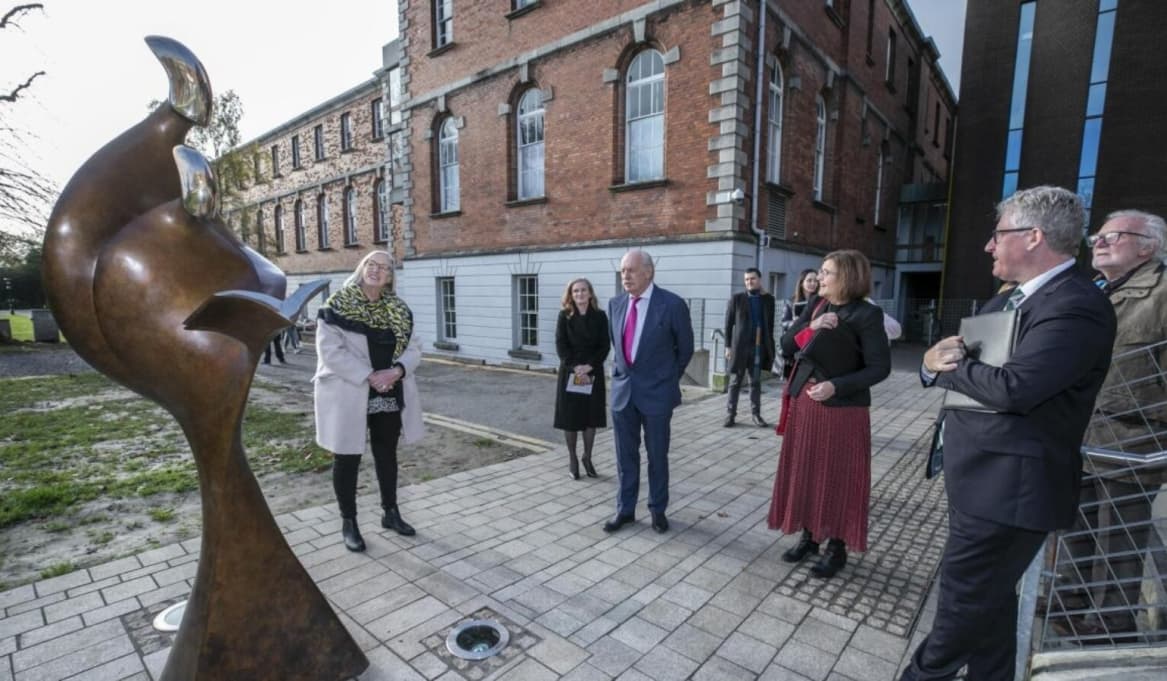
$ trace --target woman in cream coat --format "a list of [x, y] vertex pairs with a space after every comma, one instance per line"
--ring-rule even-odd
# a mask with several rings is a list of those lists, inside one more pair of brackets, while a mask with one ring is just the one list
[[347, 549], [360, 552], [366, 548], [356, 521], [356, 491], [360, 457], [366, 447], [366, 435], [372, 450], [384, 513], [381, 526], [407, 536], [416, 533], [402, 518], [396, 501], [398, 440], [413, 444], [424, 435], [422, 413], [414, 373], [421, 360], [420, 344], [414, 331], [412, 312], [393, 291], [394, 264], [390, 253], [375, 250], [366, 255], [341, 289], [331, 296], [319, 312], [316, 333], [318, 362], [314, 381], [316, 443], [334, 454], [333, 483], [343, 523], [342, 535]]

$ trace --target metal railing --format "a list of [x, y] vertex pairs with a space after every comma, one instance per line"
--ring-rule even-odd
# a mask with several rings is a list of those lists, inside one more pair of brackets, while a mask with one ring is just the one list
[[1167, 477], [1167, 374], [1163, 373], [1167, 349], [1166, 341], [1115, 354], [1107, 383], [1099, 395], [1082, 450], [1084, 472], [1078, 518], [1073, 528], [1050, 537], [1039, 567], [1034, 567], [1022, 586], [1022, 623], [1034, 615], [1030, 652], [1105, 650], [1164, 646], [1167, 641], [1167, 497], [1158, 498]]

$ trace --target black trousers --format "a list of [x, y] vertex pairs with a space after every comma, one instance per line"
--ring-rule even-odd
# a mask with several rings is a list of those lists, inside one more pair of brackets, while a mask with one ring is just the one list
[[[398, 472], [396, 451], [402, 428], [401, 412], [372, 414], [368, 416], [368, 428], [375, 469], [379, 484], [382, 509], [386, 510], [397, 505], [396, 493]], [[341, 517], [352, 518], [357, 515], [356, 496], [358, 474], [362, 456], [343, 454], [333, 456], [333, 484]]]
[[931, 632], [916, 650], [900, 681], [939, 681], [952, 679], [964, 665], [968, 665], [967, 681], [1013, 681], [1016, 655], [1017, 583], [1042, 545], [1048, 533], [1003, 525], [965, 514], [949, 506], [949, 534], [941, 564], [938, 606]]
[[266, 346], [263, 361], [266, 365], [271, 363], [271, 356], [272, 350], [274, 347], [277, 359], [282, 363], [286, 363], [285, 357], [282, 344], [282, 336], [278, 336]]
[[728, 393], [727, 411], [731, 414], [736, 414], [737, 406], [742, 385], [747, 378], [750, 385], [750, 400], [753, 415], [760, 415], [761, 373], [760, 371], [758, 381], [754, 381], [752, 369], [744, 369], [732, 373]]

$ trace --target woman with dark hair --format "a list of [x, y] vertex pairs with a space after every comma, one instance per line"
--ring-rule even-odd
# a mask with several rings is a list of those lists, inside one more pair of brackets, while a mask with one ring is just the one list
[[871, 288], [870, 264], [864, 255], [851, 249], [828, 253], [819, 272], [819, 300], [806, 307], [780, 340], [784, 350], [800, 356], [784, 394], [778, 433], [784, 434], [768, 520], [769, 527], [788, 534], [801, 530], [800, 542], [782, 555], [786, 562], [798, 562], [811, 554], [817, 554], [821, 542], [829, 540], [827, 547], [811, 571], [816, 577], [829, 578], [846, 564], [846, 546], [861, 552], [866, 550], [870, 477], [870, 388], [887, 377], [891, 369], [890, 354], [881, 308], [865, 300]]
[[578, 278], [568, 283], [562, 299], [562, 308], [558, 317], [556, 331], [556, 349], [560, 360], [555, 407], [554, 427], [565, 431], [565, 438], [569, 453], [569, 470], [573, 479], [580, 479], [577, 452], [578, 433], [582, 432], [584, 444], [583, 466], [588, 477], [598, 477], [591, 459], [596, 429], [606, 427], [606, 398], [603, 364], [610, 350], [607, 315], [599, 308], [592, 285], [586, 278]]
[[[784, 307], [782, 319], [782, 326], [785, 331], [792, 324], [817, 297], [819, 288], [818, 275], [818, 270], [812, 269], [806, 269], [801, 272], [792, 297]], [[785, 349], [780, 349], [783, 360], [783, 378], [789, 379], [794, 363], [794, 353], [788, 355]]]
[[391, 254], [375, 250], [365, 256], [341, 289], [331, 296], [319, 311], [316, 335], [318, 361], [314, 381], [316, 443], [333, 453], [333, 485], [343, 522], [342, 536], [349, 551], [364, 551], [366, 547], [357, 525], [356, 489], [361, 457], [366, 447], [366, 432], [371, 446], [384, 513], [381, 526], [409, 537], [416, 531], [402, 519], [397, 503], [397, 448], [399, 439], [409, 444], [420, 439], [425, 432], [414, 373], [421, 360], [420, 341], [415, 337], [412, 313], [403, 300], [393, 293], [394, 265]]

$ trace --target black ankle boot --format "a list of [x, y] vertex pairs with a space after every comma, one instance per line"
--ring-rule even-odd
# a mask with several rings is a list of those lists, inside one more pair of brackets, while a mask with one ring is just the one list
[[390, 506], [385, 509], [385, 513], [382, 520], [382, 527], [393, 530], [399, 534], [405, 536], [412, 536], [416, 534], [415, 529], [404, 521], [401, 516], [397, 506]]
[[834, 576], [846, 563], [847, 554], [845, 548], [845, 543], [841, 540], [831, 539], [818, 562], [810, 568], [814, 576], [825, 579]]
[[344, 543], [347, 549], [354, 552], [362, 552], [366, 550], [366, 545], [360, 533], [358, 525], [355, 517], [343, 518], [342, 533]]
[[783, 553], [782, 558], [785, 562], [792, 563], [796, 563], [802, 560], [808, 555], [813, 554], [817, 554], [819, 550], [819, 544], [813, 541], [811, 533], [804, 529], [799, 541], [795, 546]]

